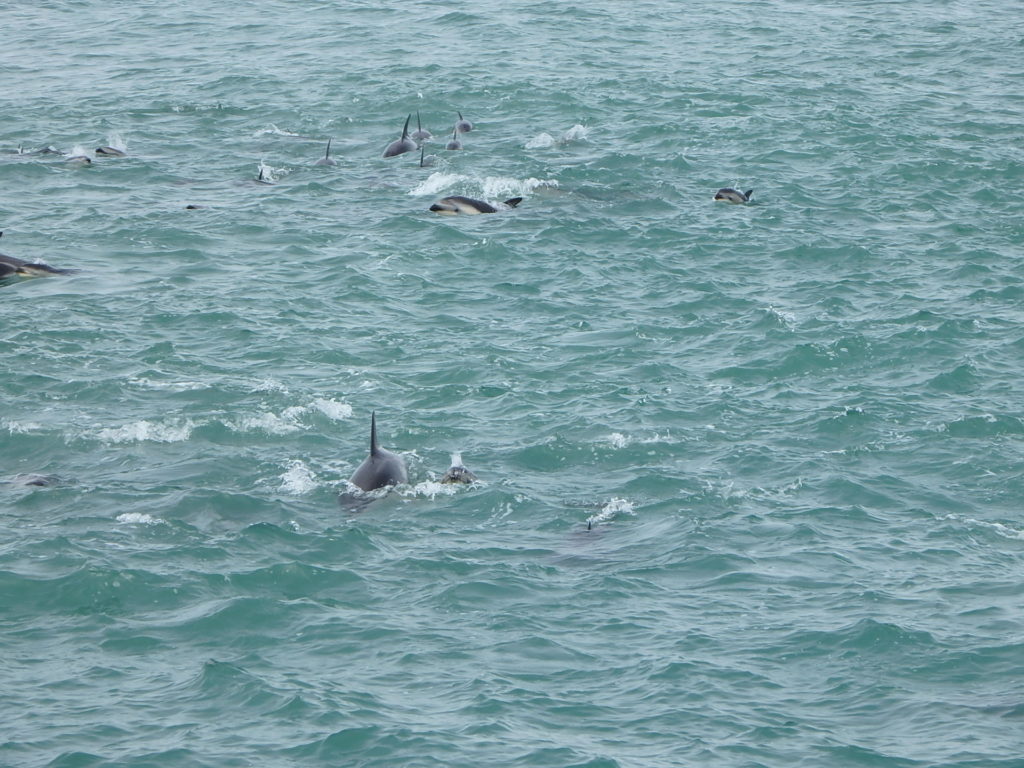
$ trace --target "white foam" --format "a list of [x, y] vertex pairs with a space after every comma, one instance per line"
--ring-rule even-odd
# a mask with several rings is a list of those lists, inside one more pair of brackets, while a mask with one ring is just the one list
[[626, 447], [632, 442], [628, 437], [620, 433], [613, 433], [606, 438], [606, 440], [613, 448], [620, 449]]
[[483, 180], [482, 185], [483, 192], [486, 197], [491, 198], [518, 196], [523, 196], [540, 187], [557, 188], [559, 183], [555, 180], [543, 180], [534, 178], [518, 179], [511, 177], [488, 177]]
[[179, 422], [165, 423], [156, 423], [145, 420], [139, 421], [116, 428], [101, 429], [97, 434], [98, 439], [111, 443], [123, 443], [151, 441], [168, 443], [188, 440], [195, 425], [190, 419]]
[[486, 177], [482, 179], [466, 175], [438, 172], [434, 172], [407, 194], [411, 196], [437, 195], [443, 192], [453, 191], [452, 187], [460, 187], [460, 193], [467, 187], [479, 188], [483, 197], [487, 199], [505, 198], [526, 195], [539, 187], [558, 188], [558, 181], [553, 179], [541, 179], [533, 178], [519, 179], [512, 177]]
[[300, 134], [283, 130], [278, 127], [274, 124], [270, 124], [269, 128], [260, 129], [255, 132], [254, 136], [258, 137], [266, 135], [276, 135], [294, 137], [299, 137]]
[[563, 134], [561, 141], [564, 143], [585, 140], [587, 137], [589, 130], [588, 128], [580, 124], [575, 124]]
[[139, 524], [152, 525], [162, 522], [161, 520], [145, 513], [139, 513], [133, 512], [131, 513], [123, 513], [117, 516], [116, 521], [123, 524]]
[[312, 406], [333, 420], [341, 420], [353, 417], [353, 408], [349, 405], [332, 399], [318, 398], [312, 402]]
[[280, 492], [296, 495], [301, 495], [309, 492], [318, 487], [316, 476], [301, 460], [293, 460], [286, 471], [281, 476], [282, 481], [279, 487]]
[[998, 522], [991, 522], [964, 517], [953, 514], [949, 514], [942, 519], [954, 520], [972, 525], [990, 529], [999, 535], [1009, 539], [1024, 540], [1024, 531]]
[[0, 419], [0, 425], [7, 429], [10, 434], [28, 434], [42, 430], [42, 425], [34, 422], [17, 422], [6, 419]]
[[458, 174], [454, 174], [439, 172], [433, 172], [428, 177], [407, 193], [411, 196], [416, 196], [435, 195], [455, 184], [460, 181], [467, 180], [469, 177]]
[[635, 516], [635, 508], [633, 503], [625, 499], [619, 498], [612, 498], [597, 514], [590, 516], [587, 520], [588, 524], [598, 524], [609, 521], [622, 514], [631, 516]]
[[227, 424], [227, 426], [237, 432], [262, 431], [276, 435], [289, 434], [300, 430], [301, 426], [298, 422], [298, 417], [304, 413], [305, 409], [301, 407], [291, 407], [286, 409], [279, 415], [269, 412], [264, 412], [250, 416], [241, 416], [236, 422]]
[[555, 139], [550, 133], [543, 132], [525, 142], [525, 149], [532, 149], [549, 148], [555, 145]]

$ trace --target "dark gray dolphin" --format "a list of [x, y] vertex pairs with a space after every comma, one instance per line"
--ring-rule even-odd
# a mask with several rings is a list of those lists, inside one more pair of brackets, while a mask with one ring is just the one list
[[417, 109], [417, 130], [411, 134], [411, 138], [417, 141], [421, 141], [432, 138], [432, 133], [428, 130], [422, 128], [420, 120], [420, 114]]
[[462, 196], [450, 196], [442, 199], [431, 206], [429, 210], [442, 215], [472, 215], [496, 212], [500, 210], [506, 210], [516, 207], [523, 198], [517, 197], [509, 199], [500, 204], [501, 207], [496, 207], [486, 202]]
[[470, 132], [473, 128], [473, 124], [469, 121], [463, 118], [461, 112], [457, 112], [459, 119], [455, 125], [455, 130], [459, 133], [463, 133]]
[[451, 460], [451, 466], [440, 480], [440, 484], [471, 484], [477, 480], [477, 476], [463, 465], [460, 452], [452, 453]]
[[731, 188], [721, 188], [716, 193], [713, 199], [716, 201], [724, 201], [736, 204], [746, 203], [750, 200], [754, 190], [751, 189], [744, 192]]
[[445, 149], [448, 150], [461, 150], [464, 148], [462, 143], [457, 137], [457, 131], [453, 130], [452, 138], [447, 142]]
[[406, 152], [413, 151], [417, 148], [416, 143], [409, 137], [408, 128], [411, 117], [411, 112], [405, 122], [403, 129], [401, 138], [392, 142], [384, 151], [383, 157], [390, 157], [402, 154]]
[[56, 268], [45, 264], [30, 262], [4, 254], [0, 253], [0, 279], [15, 277], [36, 277], [74, 274], [78, 270]]
[[110, 146], [103, 146], [95, 148], [95, 154], [99, 156], [114, 157], [126, 157], [127, 153], [120, 149]]
[[398, 455], [379, 447], [376, 434], [375, 417], [375, 411], [371, 416], [371, 427], [370, 450], [369, 455], [356, 470], [348, 481], [365, 492], [388, 486], [407, 482], [407, 472], [404, 460]]
[[332, 139], [329, 139], [327, 145], [325, 155], [324, 157], [318, 159], [314, 164], [316, 166], [334, 166], [337, 164], [335, 160], [329, 156]]

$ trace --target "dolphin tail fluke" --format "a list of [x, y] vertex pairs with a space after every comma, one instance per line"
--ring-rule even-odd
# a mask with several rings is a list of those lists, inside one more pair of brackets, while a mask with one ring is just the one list
[[505, 201], [505, 205], [514, 208], [522, 201], [522, 197], [515, 197]]
[[754, 189], [749, 189], [751, 190], [748, 190], [744, 193], [746, 197], [749, 201], [752, 196]]

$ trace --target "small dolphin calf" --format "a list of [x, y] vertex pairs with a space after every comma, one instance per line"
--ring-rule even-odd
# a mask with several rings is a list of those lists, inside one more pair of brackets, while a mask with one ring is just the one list
[[318, 159], [314, 164], [316, 166], [334, 166], [338, 163], [330, 156], [331, 139], [329, 139], [327, 145], [325, 155], [324, 157]]
[[463, 465], [460, 453], [452, 453], [451, 460], [451, 466], [440, 480], [440, 484], [471, 484], [477, 480], [477, 476]]
[[716, 193], [713, 199], [716, 201], [724, 201], [736, 204], [746, 203], [750, 200], [754, 190], [751, 189], [744, 192], [731, 188], [721, 188]]
[[402, 133], [401, 138], [392, 142], [384, 151], [383, 157], [390, 157], [399, 155], [410, 151], [414, 151], [417, 147], [416, 143], [409, 137], [408, 128], [411, 117], [411, 112], [405, 122]]
[[517, 197], [509, 199], [500, 204], [500, 208], [485, 202], [462, 196], [450, 196], [442, 199], [431, 206], [429, 210], [442, 215], [472, 215], [496, 212], [500, 210], [506, 210], [516, 207], [523, 198]]
[[379, 447], [376, 434], [375, 417], [375, 411], [371, 416], [371, 427], [370, 450], [369, 455], [356, 470], [348, 481], [365, 492], [388, 486], [407, 482], [407, 472], [404, 460], [398, 455]]

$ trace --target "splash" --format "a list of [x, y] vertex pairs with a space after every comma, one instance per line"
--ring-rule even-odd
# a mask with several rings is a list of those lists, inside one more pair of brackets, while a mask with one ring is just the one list
[[633, 503], [625, 499], [619, 498], [613, 498], [603, 506], [600, 512], [587, 518], [588, 527], [597, 524], [608, 522], [621, 515], [635, 516], [635, 508]]
[[339, 420], [351, 418], [353, 415], [353, 407], [347, 404], [338, 402], [332, 399], [319, 398], [313, 401], [312, 406], [328, 417], [333, 420]]
[[181, 422], [173, 423], [156, 423], [145, 420], [139, 421], [116, 428], [101, 429], [97, 434], [98, 439], [102, 441], [115, 444], [137, 442], [160, 442], [164, 443], [181, 442], [188, 440], [195, 426], [194, 422], [187, 419]]
[[318, 487], [316, 476], [301, 460], [293, 460], [286, 471], [281, 476], [281, 483], [279, 487], [279, 492], [295, 495], [302, 495], [311, 491]]
[[152, 525], [157, 524], [163, 521], [148, 514], [133, 512], [131, 513], [123, 513], [117, 516], [116, 521], [122, 524], [133, 524]]

